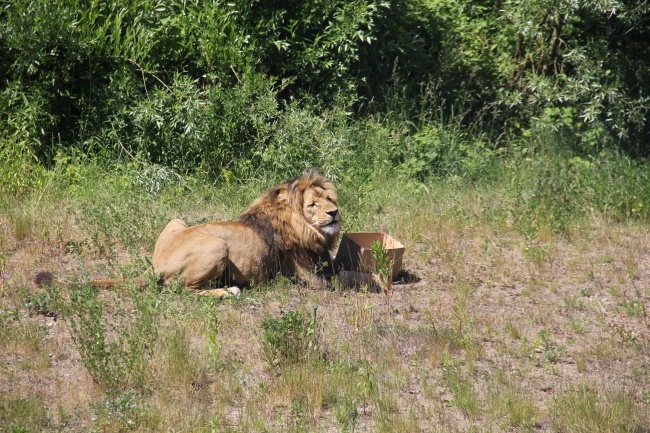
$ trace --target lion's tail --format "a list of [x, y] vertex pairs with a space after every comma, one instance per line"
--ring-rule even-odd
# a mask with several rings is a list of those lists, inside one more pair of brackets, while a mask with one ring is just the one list
[[99, 289], [109, 289], [119, 287], [125, 285], [133, 285], [137, 287], [143, 289], [149, 285], [149, 281], [146, 277], [142, 276], [137, 278], [129, 279], [125, 279], [121, 278], [117, 279], [91, 280], [90, 284], [92, 288]]
[[[100, 289], [109, 289], [119, 287], [125, 285], [133, 285], [139, 288], [143, 289], [147, 287], [149, 283], [149, 277], [145, 274], [139, 277], [131, 279], [126, 279], [122, 278], [116, 279], [94, 280], [90, 281], [91, 288]], [[35, 277], [34, 282], [37, 286], [42, 287], [50, 286], [55, 287], [62, 286], [49, 271], [40, 271]]]

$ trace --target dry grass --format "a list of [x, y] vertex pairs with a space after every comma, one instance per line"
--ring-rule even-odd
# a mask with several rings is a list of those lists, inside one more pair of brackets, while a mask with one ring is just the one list
[[[645, 226], [593, 219], [582, 222], [568, 240], [540, 230], [536, 237], [523, 236], [490, 205], [499, 197], [475, 192], [443, 198], [422, 192], [400, 199], [390, 196], [381, 213], [356, 211], [352, 230], [386, 229], [407, 246], [405, 268], [412, 278], [394, 286], [391, 316], [385, 314], [383, 295], [366, 291], [312, 292], [284, 280], [245, 291], [242, 298], [219, 303], [173, 289], [160, 291], [153, 287], [139, 295], [128, 290], [98, 294], [109, 339], [122, 343], [139, 315], [155, 323], [156, 334], [137, 360], [146, 366], [143, 384], [111, 389], [89, 374], [68, 318], [81, 312], [69, 309], [76, 282], [93, 276], [137, 272], [148, 243], [159, 228], [151, 221], [139, 229], [135, 215], [103, 223], [102, 243], [92, 241], [97, 232], [84, 231], [83, 214], [70, 214], [75, 202], [68, 198], [54, 204], [45, 197], [39, 206], [6, 207], [0, 215], [0, 294], [0, 424], [9, 430], [122, 431], [371, 431], [402, 432], [433, 431], [647, 431], [650, 427], [650, 355], [647, 311], [650, 297], [650, 234]], [[306, 315], [316, 307], [320, 355], [277, 367], [270, 365], [264, 356], [262, 321], [293, 311]], [[36, 270], [49, 269], [65, 282], [57, 302], [31, 283]], [[175, 215], [178, 208], [163, 206], [147, 201], [157, 225]], [[204, 204], [201, 215], [190, 212], [183, 217], [196, 221], [225, 211]], [[152, 310], [138, 310], [135, 295], [156, 301]], [[121, 223], [124, 229], [147, 232], [126, 237], [113, 230]], [[110, 364], [127, 347], [106, 355]], [[69, 230], [62, 221], [77, 221]], [[109, 216], [92, 214], [90, 220]]]

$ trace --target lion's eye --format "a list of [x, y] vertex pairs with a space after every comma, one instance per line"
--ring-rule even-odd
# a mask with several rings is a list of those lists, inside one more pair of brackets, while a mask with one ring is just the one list
[[318, 205], [315, 203], [316, 202], [312, 203], [308, 206], [311, 207], [315, 207]]

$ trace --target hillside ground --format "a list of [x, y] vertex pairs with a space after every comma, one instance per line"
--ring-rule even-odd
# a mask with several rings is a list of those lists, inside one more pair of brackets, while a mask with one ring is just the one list
[[[86, 285], [90, 278], [140, 274], [146, 267], [156, 236], [169, 218], [180, 217], [191, 223], [234, 218], [266, 185], [210, 186], [193, 180], [152, 193], [107, 174], [81, 185], [60, 187], [55, 183], [22, 200], [4, 199], [0, 217], [0, 423], [5, 431], [257, 431], [434, 432], [473, 431], [650, 432], [650, 234], [647, 225], [632, 218], [615, 220], [595, 212], [574, 221], [560, 233], [544, 225], [537, 214], [519, 215], [502, 188], [438, 184], [418, 185], [398, 180], [383, 180], [369, 186], [339, 185], [347, 231], [387, 231], [406, 246], [402, 277], [392, 288], [391, 311], [387, 311], [384, 294], [338, 287], [330, 291], [312, 291], [284, 278], [243, 292], [241, 298], [219, 301], [195, 296], [178, 287], [138, 290], [128, 287], [95, 293]], [[55, 274], [57, 288], [41, 289], [32, 280], [43, 269]]]

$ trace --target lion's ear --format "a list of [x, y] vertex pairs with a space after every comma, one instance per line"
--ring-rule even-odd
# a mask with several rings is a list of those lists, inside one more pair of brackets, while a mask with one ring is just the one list
[[275, 190], [275, 194], [278, 199], [286, 203], [288, 203], [288, 196], [287, 189], [284, 187], [277, 187]]

